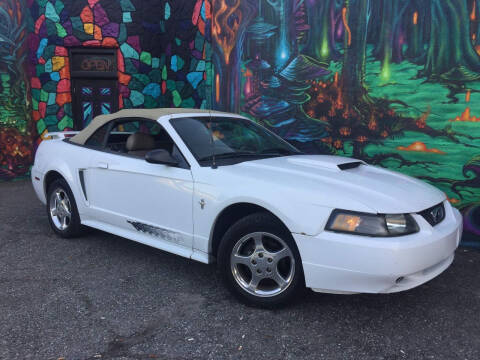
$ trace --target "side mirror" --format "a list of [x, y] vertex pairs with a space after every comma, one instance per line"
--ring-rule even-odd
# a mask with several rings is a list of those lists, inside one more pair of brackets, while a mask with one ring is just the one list
[[149, 163], [157, 164], [161, 164], [169, 166], [176, 166], [180, 163], [177, 159], [173, 158], [169, 152], [163, 149], [157, 149], [149, 152], [145, 155], [145, 160]]

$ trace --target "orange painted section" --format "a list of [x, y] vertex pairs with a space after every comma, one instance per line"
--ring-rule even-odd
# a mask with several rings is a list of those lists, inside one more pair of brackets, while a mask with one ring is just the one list
[[219, 74], [217, 73], [215, 77], [215, 99], [217, 103], [220, 101], [220, 83]]
[[348, 24], [347, 17], [347, 9], [345, 6], [342, 10], [342, 19], [347, 35], [347, 45], [350, 46], [352, 41], [351, 29], [350, 28]]

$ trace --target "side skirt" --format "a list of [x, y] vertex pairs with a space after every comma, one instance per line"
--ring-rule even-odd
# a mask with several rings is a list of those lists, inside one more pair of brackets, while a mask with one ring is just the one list
[[183, 246], [159, 239], [158, 237], [153, 237], [147, 233], [140, 232], [135, 230], [128, 230], [119, 228], [105, 223], [92, 220], [84, 220], [81, 224], [94, 228], [134, 241], [177, 255], [204, 263], [209, 264], [209, 259], [208, 254]]

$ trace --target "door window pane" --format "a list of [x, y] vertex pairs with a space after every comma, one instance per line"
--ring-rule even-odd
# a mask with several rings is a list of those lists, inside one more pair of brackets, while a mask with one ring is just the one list
[[91, 121], [93, 117], [93, 103], [84, 101], [83, 103], [82, 101], [82, 106], [83, 122], [84, 126], [87, 126]]
[[72, 79], [72, 91], [75, 96], [73, 103], [74, 108], [75, 126], [74, 124], [75, 129], [82, 129], [92, 121], [97, 115], [110, 114], [116, 112], [118, 109], [118, 103], [116, 94], [117, 84], [115, 80], [107, 79], [90, 79], [84, 78], [82, 79]]
[[82, 96], [83, 95], [89, 96], [92, 95], [93, 90], [92, 87], [82, 87], [81, 92], [82, 92]]
[[100, 94], [103, 96], [111, 95], [111, 88], [100, 88]]
[[101, 113], [104, 114], [110, 114], [111, 112], [111, 103], [109, 102], [102, 102], [101, 105]]

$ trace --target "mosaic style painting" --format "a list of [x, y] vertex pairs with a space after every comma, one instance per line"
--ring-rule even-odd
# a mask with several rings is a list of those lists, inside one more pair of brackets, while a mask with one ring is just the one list
[[438, 187], [446, 193], [451, 203], [463, 211], [466, 229], [471, 239], [480, 239], [480, 56], [479, 0], [216, 0], [212, 0], [212, 26], [214, 77], [213, 108], [243, 113], [258, 121], [306, 152], [352, 156], [420, 178]]
[[33, 157], [32, 138], [35, 134], [29, 125], [30, 113], [28, 103], [26, 75], [24, 68], [24, 62], [28, 50], [25, 45], [26, 35], [26, 20], [25, 3], [21, 0], [0, 0], [0, 7], [0, 180], [10, 180], [28, 173]]
[[[28, 40], [30, 51], [28, 74], [31, 78], [33, 117], [38, 133], [43, 135], [47, 132], [73, 129], [70, 67], [68, 49], [82, 47], [114, 48], [117, 52], [119, 108], [189, 107], [206, 107], [207, 80], [209, 44], [205, 39], [209, 36], [210, 22], [208, 4], [201, 0], [154, 0], [150, 1], [132, 0], [106, 1], [92, 0], [29, 0], [28, 6], [31, 17]], [[112, 105], [105, 103], [101, 112], [109, 112]], [[87, 101], [84, 105], [86, 114], [91, 110]]]

